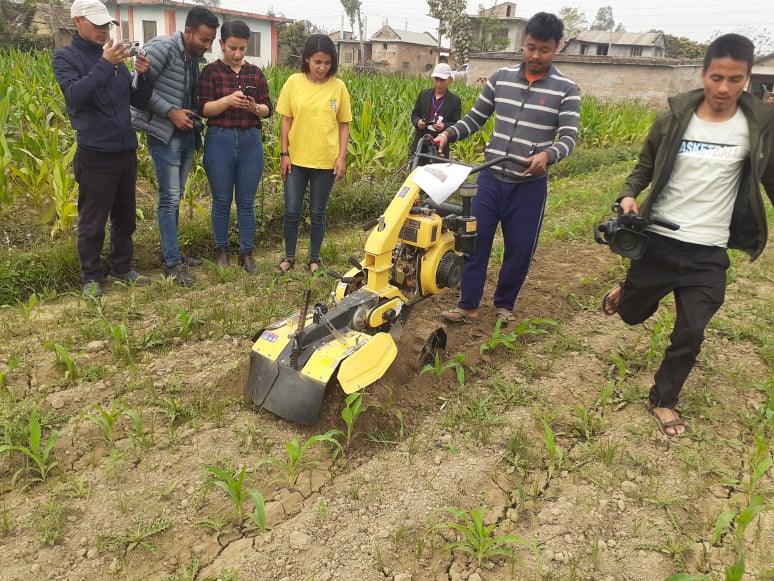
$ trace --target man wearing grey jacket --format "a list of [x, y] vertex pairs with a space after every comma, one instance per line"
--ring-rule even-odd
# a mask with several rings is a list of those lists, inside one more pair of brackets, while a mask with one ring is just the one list
[[211, 49], [219, 23], [217, 17], [208, 9], [198, 6], [191, 9], [187, 15], [184, 30], [171, 36], [159, 36], [150, 40], [143, 48], [151, 64], [151, 78], [154, 88], [153, 95], [146, 110], [132, 109], [132, 123], [135, 129], [146, 133], [148, 149], [153, 160], [159, 191], [157, 218], [159, 226], [165, 274], [182, 286], [192, 286], [196, 280], [188, 273], [187, 265], [201, 265], [200, 261], [182, 257], [178, 243], [179, 204], [193, 161], [195, 151], [200, 142], [200, 126], [195, 115], [194, 93], [199, 73], [199, 65], [205, 52]]

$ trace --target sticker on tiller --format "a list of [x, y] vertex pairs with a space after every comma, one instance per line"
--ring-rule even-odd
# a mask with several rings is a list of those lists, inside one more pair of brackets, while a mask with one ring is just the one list
[[274, 343], [278, 340], [279, 336], [276, 334], [269, 331], [264, 331], [261, 336], [261, 339], [273, 344]]

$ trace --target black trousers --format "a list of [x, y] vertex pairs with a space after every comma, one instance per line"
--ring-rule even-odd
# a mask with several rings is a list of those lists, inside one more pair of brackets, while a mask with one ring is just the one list
[[662, 298], [674, 291], [677, 316], [663, 360], [655, 375], [655, 382], [650, 391], [649, 398], [651, 403], [659, 407], [674, 408], [678, 403], [680, 391], [699, 354], [707, 324], [724, 302], [726, 283], [726, 271], [730, 262], [725, 248], [687, 243], [648, 232], [649, 240], [645, 255], [640, 260], [633, 260], [623, 285], [618, 311], [624, 322], [631, 325], [642, 323], [655, 312]]
[[136, 228], [136, 194], [137, 160], [135, 150], [117, 153], [101, 152], [78, 147], [73, 162], [74, 176], [79, 185], [78, 206], [79, 217], [77, 236], [77, 247], [81, 268], [82, 282], [103, 281], [105, 277], [101, 259], [108, 219], [110, 220], [110, 239], [108, 260], [111, 271], [115, 274], [123, 274], [132, 270], [133, 245], [132, 236]]

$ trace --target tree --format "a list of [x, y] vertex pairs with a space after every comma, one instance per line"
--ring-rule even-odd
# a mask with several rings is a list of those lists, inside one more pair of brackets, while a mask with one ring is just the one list
[[440, 45], [440, 35], [449, 38], [456, 62], [460, 64], [467, 62], [471, 47], [471, 24], [470, 19], [466, 12], [466, 0], [427, 0], [430, 16], [440, 21], [438, 29]]
[[502, 50], [508, 47], [509, 41], [507, 34], [499, 24], [498, 19], [486, 16], [484, 4], [479, 6], [479, 11], [477, 19], [478, 24], [477, 37], [471, 41], [471, 50], [475, 52], [494, 52]]
[[364, 41], [363, 37], [365, 33], [363, 29], [363, 25], [361, 11], [361, 0], [340, 0], [341, 3], [348, 17], [351, 26], [354, 32], [355, 19], [357, 18], [358, 26], [358, 38], [360, 46], [360, 55], [359, 57], [361, 61], [365, 54]]
[[317, 26], [306, 20], [301, 20], [293, 23], [282, 23], [278, 25], [278, 35], [277, 40], [278, 52], [280, 56], [278, 60], [279, 64], [294, 68], [300, 68], [304, 46], [307, 40], [312, 34], [325, 32]]
[[[681, 59], [701, 59], [706, 51], [707, 45], [692, 40], [686, 37], [677, 37], [673, 35], [664, 34], [665, 48], [665, 54], [666, 58]], [[656, 30], [652, 30], [649, 32], [663, 32]]]
[[558, 15], [564, 24], [564, 38], [570, 38], [575, 37], [580, 33], [588, 28], [588, 23], [585, 15], [579, 8], [571, 7], [562, 7], [560, 10]]
[[613, 17], [613, 11], [612, 7], [608, 5], [599, 8], [594, 21], [589, 29], [597, 31], [613, 31], [615, 27], [615, 21]]

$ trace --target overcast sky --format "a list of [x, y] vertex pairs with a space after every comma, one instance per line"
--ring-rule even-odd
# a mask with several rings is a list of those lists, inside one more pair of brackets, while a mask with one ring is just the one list
[[[658, 28], [668, 34], [687, 37], [700, 42], [706, 42], [716, 32], [747, 32], [768, 30], [774, 36], [774, 0], [736, 0], [730, 2], [723, 0], [587, 0], [583, 2], [556, 0], [530, 1], [516, 2], [516, 16], [528, 18], [540, 10], [558, 13], [563, 6], [577, 7], [585, 14], [589, 24], [594, 20], [597, 10], [603, 6], [612, 6], [614, 19], [631, 32], [645, 32]], [[330, 32], [340, 29], [343, 15], [345, 29], [349, 30], [350, 26], [339, 0], [222, 0], [223, 7], [261, 13], [272, 12], [297, 20], [307, 19]], [[427, 15], [427, 3], [423, 0], [362, 0], [362, 12], [367, 24], [367, 37], [373, 34], [387, 21], [392, 27], [417, 32], [429, 31], [434, 33], [438, 22]], [[468, 13], [475, 14], [482, 3], [487, 7], [494, 5], [493, 1], [468, 0]]]

